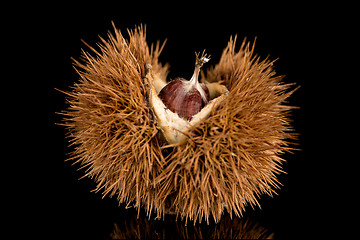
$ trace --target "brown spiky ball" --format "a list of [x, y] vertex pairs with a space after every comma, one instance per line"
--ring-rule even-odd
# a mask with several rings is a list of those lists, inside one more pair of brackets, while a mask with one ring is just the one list
[[[175, 142], [167, 141], [166, 134], [152, 97], [156, 97], [154, 84], [156, 79], [165, 82], [168, 71], [168, 65], [159, 63], [158, 58], [165, 44], [147, 45], [145, 28], [141, 26], [129, 32], [127, 40], [114, 26], [114, 34], [109, 33], [108, 39], [101, 39], [98, 50], [88, 46], [93, 53], [83, 51], [81, 60], [73, 60], [80, 79], [67, 94], [69, 106], [65, 113], [64, 123], [68, 130], [74, 149], [72, 158], [86, 168], [86, 176], [94, 179], [97, 184], [96, 191], [101, 191], [103, 195], [117, 196], [118, 201], [137, 208], [144, 208], [149, 216], [153, 211], [162, 219], [166, 213], [173, 213], [187, 220], [200, 221], [205, 218], [208, 222], [211, 215], [218, 222], [225, 211], [241, 216], [247, 205], [258, 205], [257, 199], [263, 194], [272, 195], [279, 186], [277, 175], [282, 172], [281, 167], [283, 160], [280, 156], [285, 151], [291, 151], [289, 140], [294, 139], [295, 135], [289, 123], [289, 113], [292, 107], [283, 104], [293, 91], [289, 91], [290, 84], [282, 84], [282, 76], [275, 76], [273, 62], [267, 59], [262, 60], [253, 53], [254, 47], [244, 40], [239, 50], [235, 50], [236, 38], [231, 38], [218, 63], [201, 74], [202, 82], [211, 88], [215, 83], [217, 89], [222, 89], [209, 103], [208, 114], [183, 132], [175, 129], [179, 133], [183, 140]], [[198, 57], [196, 61], [209, 60], [205, 54], [202, 58]]]

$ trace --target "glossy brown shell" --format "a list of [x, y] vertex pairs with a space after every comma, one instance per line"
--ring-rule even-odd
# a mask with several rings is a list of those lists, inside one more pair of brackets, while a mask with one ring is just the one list
[[194, 88], [190, 91], [186, 91], [183, 86], [185, 85], [187, 80], [181, 78], [177, 78], [165, 86], [159, 93], [159, 97], [167, 108], [176, 113], [182, 118], [190, 121], [192, 117], [200, 111], [209, 101], [209, 92], [207, 87], [203, 84], [200, 85], [204, 90], [206, 97], [206, 102], [202, 99], [201, 95], [198, 90]]

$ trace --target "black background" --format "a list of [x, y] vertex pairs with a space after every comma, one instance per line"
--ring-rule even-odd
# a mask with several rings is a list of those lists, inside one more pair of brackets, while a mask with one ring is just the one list
[[[56, 113], [66, 108], [64, 95], [54, 89], [66, 90], [79, 79], [72, 67], [71, 57], [78, 59], [81, 53], [81, 48], [87, 49], [81, 39], [93, 46], [112, 29], [111, 21], [126, 34], [126, 29], [141, 23], [146, 24], [148, 42], [168, 39], [159, 61], [171, 63], [169, 78], [180, 76], [189, 77], [193, 70], [194, 52], [205, 49], [213, 56], [209, 65], [217, 62], [231, 35], [237, 34], [239, 46], [245, 36], [252, 43], [256, 37], [255, 52], [263, 58], [269, 55], [271, 59], [278, 59], [275, 64], [277, 74], [287, 76], [283, 79], [287, 83], [294, 82], [302, 87], [289, 99], [291, 105], [300, 106], [299, 110], [294, 111], [294, 128], [301, 134], [299, 140], [301, 151], [282, 156], [288, 161], [284, 165], [284, 170], [289, 174], [283, 174], [278, 177], [284, 185], [274, 197], [263, 196], [259, 201], [261, 209], [248, 208], [243, 217], [257, 223], [275, 233], [275, 237], [289, 239], [312, 236], [324, 235], [329, 226], [320, 224], [334, 208], [326, 205], [323, 198], [332, 199], [333, 179], [324, 178], [321, 174], [326, 168], [326, 158], [319, 153], [326, 147], [319, 146], [319, 139], [324, 138], [323, 123], [319, 117], [326, 113], [327, 105], [327, 98], [319, 96], [327, 89], [330, 70], [337, 64], [327, 65], [333, 44], [338, 41], [339, 36], [337, 32], [340, 14], [332, 9], [303, 4], [279, 5], [258, 3], [253, 5], [249, 5], [220, 2], [203, 5], [185, 4], [178, 2], [164, 4], [156, 3], [115, 4], [90, 2], [85, 5], [68, 4], [45, 6], [45, 10], [31, 12], [28, 18], [23, 20], [21, 27], [30, 30], [24, 37], [30, 39], [31, 45], [21, 43], [22, 48], [29, 50], [27, 58], [36, 59], [29, 71], [33, 80], [24, 82], [24, 87], [30, 89], [35, 103], [24, 101], [24, 105], [34, 110], [30, 116], [39, 116], [39, 118], [29, 117], [34, 123], [24, 141], [29, 141], [30, 149], [26, 152], [27, 156], [35, 155], [37, 160], [29, 165], [37, 169], [30, 177], [36, 181], [31, 184], [29, 196], [34, 200], [34, 204], [25, 204], [26, 200], [22, 200], [32, 219], [39, 215], [43, 221], [31, 229], [39, 236], [58, 236], [81, 239], [93, 238], [100, 239], [107, 238], [112, 231], [115, 223], [125, 221], [137, 214], [133, 209], [126, 210], [124, 205], [119, 206], [117, 201], [108, 197], [102, 198], [100, 193], [91, 192], [95, 187], [95, 183], [90, 179], [77, 180], [84, 175], [84, 170], [76, 170], [80, 167], [64, 161], [70, 152], [63, 127], [55, 124], [62, 120]], [[174, 222], [172, 218], [168, 218], [159, 225], [170, 231], [167, 236], [177, 236], [172, 227]], [[37, 136], [41, 138], [41, 142], [32, 140]], [[211, 231], [213, 224], [204, 229]], [[33, 221], [25, 221], [25, 226]], [[144, 218], [145, 214], [141, 212], [140, 217]], [[23, 196], [19, 199], [27, 199]]]

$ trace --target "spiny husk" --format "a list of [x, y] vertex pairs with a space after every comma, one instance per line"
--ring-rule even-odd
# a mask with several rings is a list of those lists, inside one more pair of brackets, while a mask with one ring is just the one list
[[90, 47], [95, 56], [83, 51], [82, 62], [75, 61], [75, 66], [80, 78], [80, 83], [74, 85], [72, 92], [68, 93], [69, 108], [65, 113], [65, 124], [69, 130], [69, 136], [76, 147], [73, 153], [73, 158], [83, 166], [87, 168], [86, 176], [94, 178], [97, 183], [96, 191], [103, 190], [103, 194], [116, 195], [120, 202], [133, 203], [140, 209], [140, 204], [145, 204], [148, 209], [161, 209], [163, 206], [153, 206], [157, 193], [154, 184], [155, 178], [161, 171], [165, 163], [158, 145], [156, 137], [158, 130], [148, 107], [146, 87], [142, 81], [145, 74], [145, 63], [151, 63], [155, 71], [165, 78], [167, 73], [168, 65], [163, 66], [157, 61], [162, 48], [159, 43], [154, 47], [149, 48], [146, 42], [145, 29], [141, 26], [129, 32], [129, 41], [125, 40], [120, 31], [115, 29], [115, 36], [109, 34], [109, 41], [102, 39], [99, 52]]
[[151, 63], [154, 72], [162, 79], [166, 79], [168, 65], [162, 65], [157, 61], [162, 48], [158, 42], [155, 48], [147, 46], [145, 29], [141, 26], [129, 32], [129, 40], [125, 40], [120, 31], [115, 29], [115, 36], [109, 34], [109, 40], [101, 39], [100, 52], [90, 47], [95, 56], [83, 51], [82, 62], [75, 61], [75, 65], [80, 77], [80, 83], [74, 85], [72, 92], [68, 93], [69, 107], [65, 114], [65, 124], [75, 147], [73, 158], [87, 169], [86, 176], [94, 178], [97, 183], [97, 191], [102, 190], [103, 194], [116, 195], [120, 203], [132, 204], [137, 208], [144, 207], [149, 215], [154, 210], [158, 217], [164, 217], [165, 212], [173, 212], [182, 218], [199, 221], [205, 218], [208, 223], [211, 214], [215, 221], [219, 221], [225, 209], [231, 214], [241, 215], [247, 205], [255, 206], [259, 205], [257, 199], [262, 194], [272, 195], [280, 184], [275, 176], [281, 172], [282, 152], [291, 150], [288, 140], [295, 137], [289, 122], [289, 111], [293, 108], [283, 104], [293, 91], [288, 91], [290, 84], [281, 84], [282, 76], [275, 76], [273, 61], [263, 60], [253, 54], [253, 48], [244, 40], [239, 50], [235, 50], [236, 38], [230, 40], [221, 57], [219, 63], [202, 75], [203, 81], [212, 82], [221, 81], [229, 90], [228, 96], [209, 117], [188, 133], [188, 142], [174, 146], [164, 146], [156, 136], [159, 130], [148, 103], [148, 87], [144, 81], [146, 64]]
[[203, 81], [222, 81], [229, 90], [229, 95], [219, 107], [213, 112], [211, 116], [191, 132], [187, 144], [181, 145], [174, 149], [168, 160], [169, 164], [159, 177], [162, 184], [161, 194], [172, 196], [174, 211], [182, 217], [200, 221], [204, 216], [207, 221], [211, 213], [215, 220], [218, 222], [225, 208], [230, 214], [234, 212], [237, 216], [241, 215], [248, 203], [253, 207], [259, 205], [257, 198], [263, 194], [273, 195], [279, 184], [276, 175], [282, 172], [281, 168], [282, 158], [278, 156], [285, 151], [293, 150], [288, 145], [287, 139], [294, 139], [295, 135], [289, 123], [289, 112], [293, 107], [282, 105], [293, 91], [287, 91], [291, 84], [281, 84], [282, 76], [276, 76], [273, 67], [273, 62], [266, 59], [262, 61], [254, 55], [249, 43], [243, 42], [239, 50], [235, 51], [236, 39], [230, 40], [221, 57], [219, 63], [207, 71], [206, 78], [203, 74]]

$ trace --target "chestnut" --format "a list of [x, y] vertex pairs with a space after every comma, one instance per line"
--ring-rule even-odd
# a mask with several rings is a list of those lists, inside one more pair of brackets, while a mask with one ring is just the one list
[[159, 97], [167, 108], [176, 113], [182, 118], [190, 121], [192, 117], [196, 114], [208, 103], [210, 98], [208, 89], [205, 84], [198, 82], [198, 78], [201, 66], [205, 63], [209, 61], [209, 58], [204, 55], [199, 59], [198, 54], [197, 55], [194, 73], [192, 77], [189, 81], [183, 78], [177, 78], [166, 85], [159, 93]]

